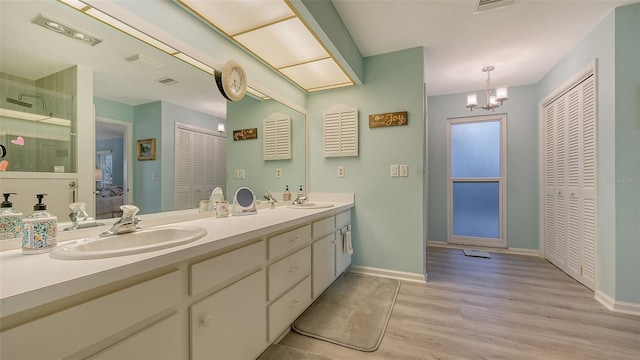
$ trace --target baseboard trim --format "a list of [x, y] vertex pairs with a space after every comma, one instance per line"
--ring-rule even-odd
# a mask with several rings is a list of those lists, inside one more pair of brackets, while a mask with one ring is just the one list
[[640, 304], [628, 302], [624, 302], [618, 301], [606, 294], [600, 291], [595, 291], [594, 296], [595, 300], [602, 304], [606, 308], [611, 311], [621, 313], [633, 315], [640, 316]]
[[378, 276], [411, 282], [426, 283], [426, 274], [422, 274], [406, 272], [385, 269], [362, 266], [351, 265], [348, 271], [355, 273]]
[[442, 247], [447, 248], [462, 249], [466, 248], [481, 249], [490, 252], [511, 254], [518, 255], [523, 255], [530, 256], [541, 257], [540, 251], [536, 249], [510, 248], [500, 248], [484, 247], [464, 245], [450, 244], [438, 241], [427, 241], [427, 246]]

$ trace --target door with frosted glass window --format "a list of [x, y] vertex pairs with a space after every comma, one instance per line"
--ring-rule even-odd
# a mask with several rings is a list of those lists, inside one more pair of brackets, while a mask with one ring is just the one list
[[448, 122], [448, 243], [458, 244], [497, 247], [506, 247], [505, 198], [506, 187], [505, 154], [506, 114], [450, 119]]

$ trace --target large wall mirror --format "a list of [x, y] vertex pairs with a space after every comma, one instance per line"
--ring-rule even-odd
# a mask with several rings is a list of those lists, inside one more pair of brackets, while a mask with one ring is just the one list
[[[267, 191], [283, 191], [285, 185], [295, 188], [306, 183], [306, 116], [281, 101], [248, 96], [240, 102], [229, 104], [220, 94], [210, 75], [53, 0], [0, 2], [0, 81], [0, 141], [8, 150], [0, 165], [0, 180], [3, 192], [20, 192], [14, 199], [14, 206], [27, 215], [33, 206], [32, 193], [49, 192], [49, 209], [62, 221], [68, 221], [69, 205], [74, 200], [96, 205], [96, 213], [104, 218], [118, 215], [115, 209], [120, 200], [97, 199], [122, 197], [121, 201], [139, 206], [142, 214], [196, 208], [199, 199], [208, 197], [213, 187], [222, 186], [227, 197], [241, 187], [250, 187], [259, 197]], [[285, 113], [292, 118], [292, 159], [268, 161], [262, 160], [262, 120], [274, 112]], [[103, 41], [96, 45], [64, 36], [56, 25], [42, 26], [31, 22], [40, 15], [79, 29]], [[82, 96], [73, 85], [77, 81], [90, 81], [94, 92], [90, 101], [96, 116], [78, 116], [76, 109]], [[212, 177], [196, 177], [192, 167], [199, 159], [217, 157], [223, 167], [200, 169]], [[74, 186], [92, 189], [91, 199], [83, 198], [82, 192], [74, 192], [70, 181], [82, 168], [89, 169], [91, 182], [79, 180]], [[233, 141], [233, 130], [258, 128], [258, 138], [244, 141]], [[12, 189], [17, 174], [40, 182], [27, 189]], [[91, 123], [95, 128], [95, 136], [82, 137], [82, 125]], [[93, 166], [77, 166], [85, 160], [74, 155], [92, 153]], [[77, 79], [86, 76], [78, 67], [90, 69], [88, 79]], [[244, 178], [235, 177], [236, 170], [244, 170]], [[179, 194], [190, 192], [187, 203]], [[146, 156], [138, 156], [141, 148]], [[146, 153], [153, 150], [153, 159]]]

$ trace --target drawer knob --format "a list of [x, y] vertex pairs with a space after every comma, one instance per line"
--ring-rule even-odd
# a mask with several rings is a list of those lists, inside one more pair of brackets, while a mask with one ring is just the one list
[[289, 241], [293, 243], [297, 242], [298, 240], [299, 242], [299, 238], [297, 236], [295, 237], [290, 239]]
[[299, 269], [300, 268], [296, 265], [292, 266], [289, 270], [289, 272], [294, 273], [292, 272], [297, 272]]
[[202, 318], [200, 322], [203, 327], [208, 327], [210, 326], [213, 319], [213, 317], [208, 315]]
[[299, 302], [298, 300], [294, 300], [290, 303], [289, 307], [290, 309], [294, 309], [298, 307]]

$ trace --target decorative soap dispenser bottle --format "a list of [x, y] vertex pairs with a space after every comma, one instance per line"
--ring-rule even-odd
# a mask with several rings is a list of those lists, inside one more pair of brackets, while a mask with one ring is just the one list
[[22, 214], [12, 208], [12, 204], [9, 200], [10, 195], [18, 195], [15, 193], [3, 193], [4, 199], [0, 208], [0, 241], [3, 240], [22, 239], [23, 235], [23, 229]]
[[299, 190], [296, 195], [297, 195], [298, 198], [304, 196], [303, 187], [303, 185], [300, 185]]
[[283, 194], [283, 201], [288, 202], [286, 201], [291, 201], [291, 193], [289, 189], [288, 185], [286, 185], [286, 188]]
[[50, 251], [55, 248], [57, 243], [56, 239], [57, 233], [57, 217], [47, 212], [46, 205], [42, 202], [45, 194], [37, 194], [38, 203], [34, 205], [34, 211], [30, 216], [23, 220], [24, 223], [25, 233], [22, 244], [22, 250], [23, 254], [36, 254]]

